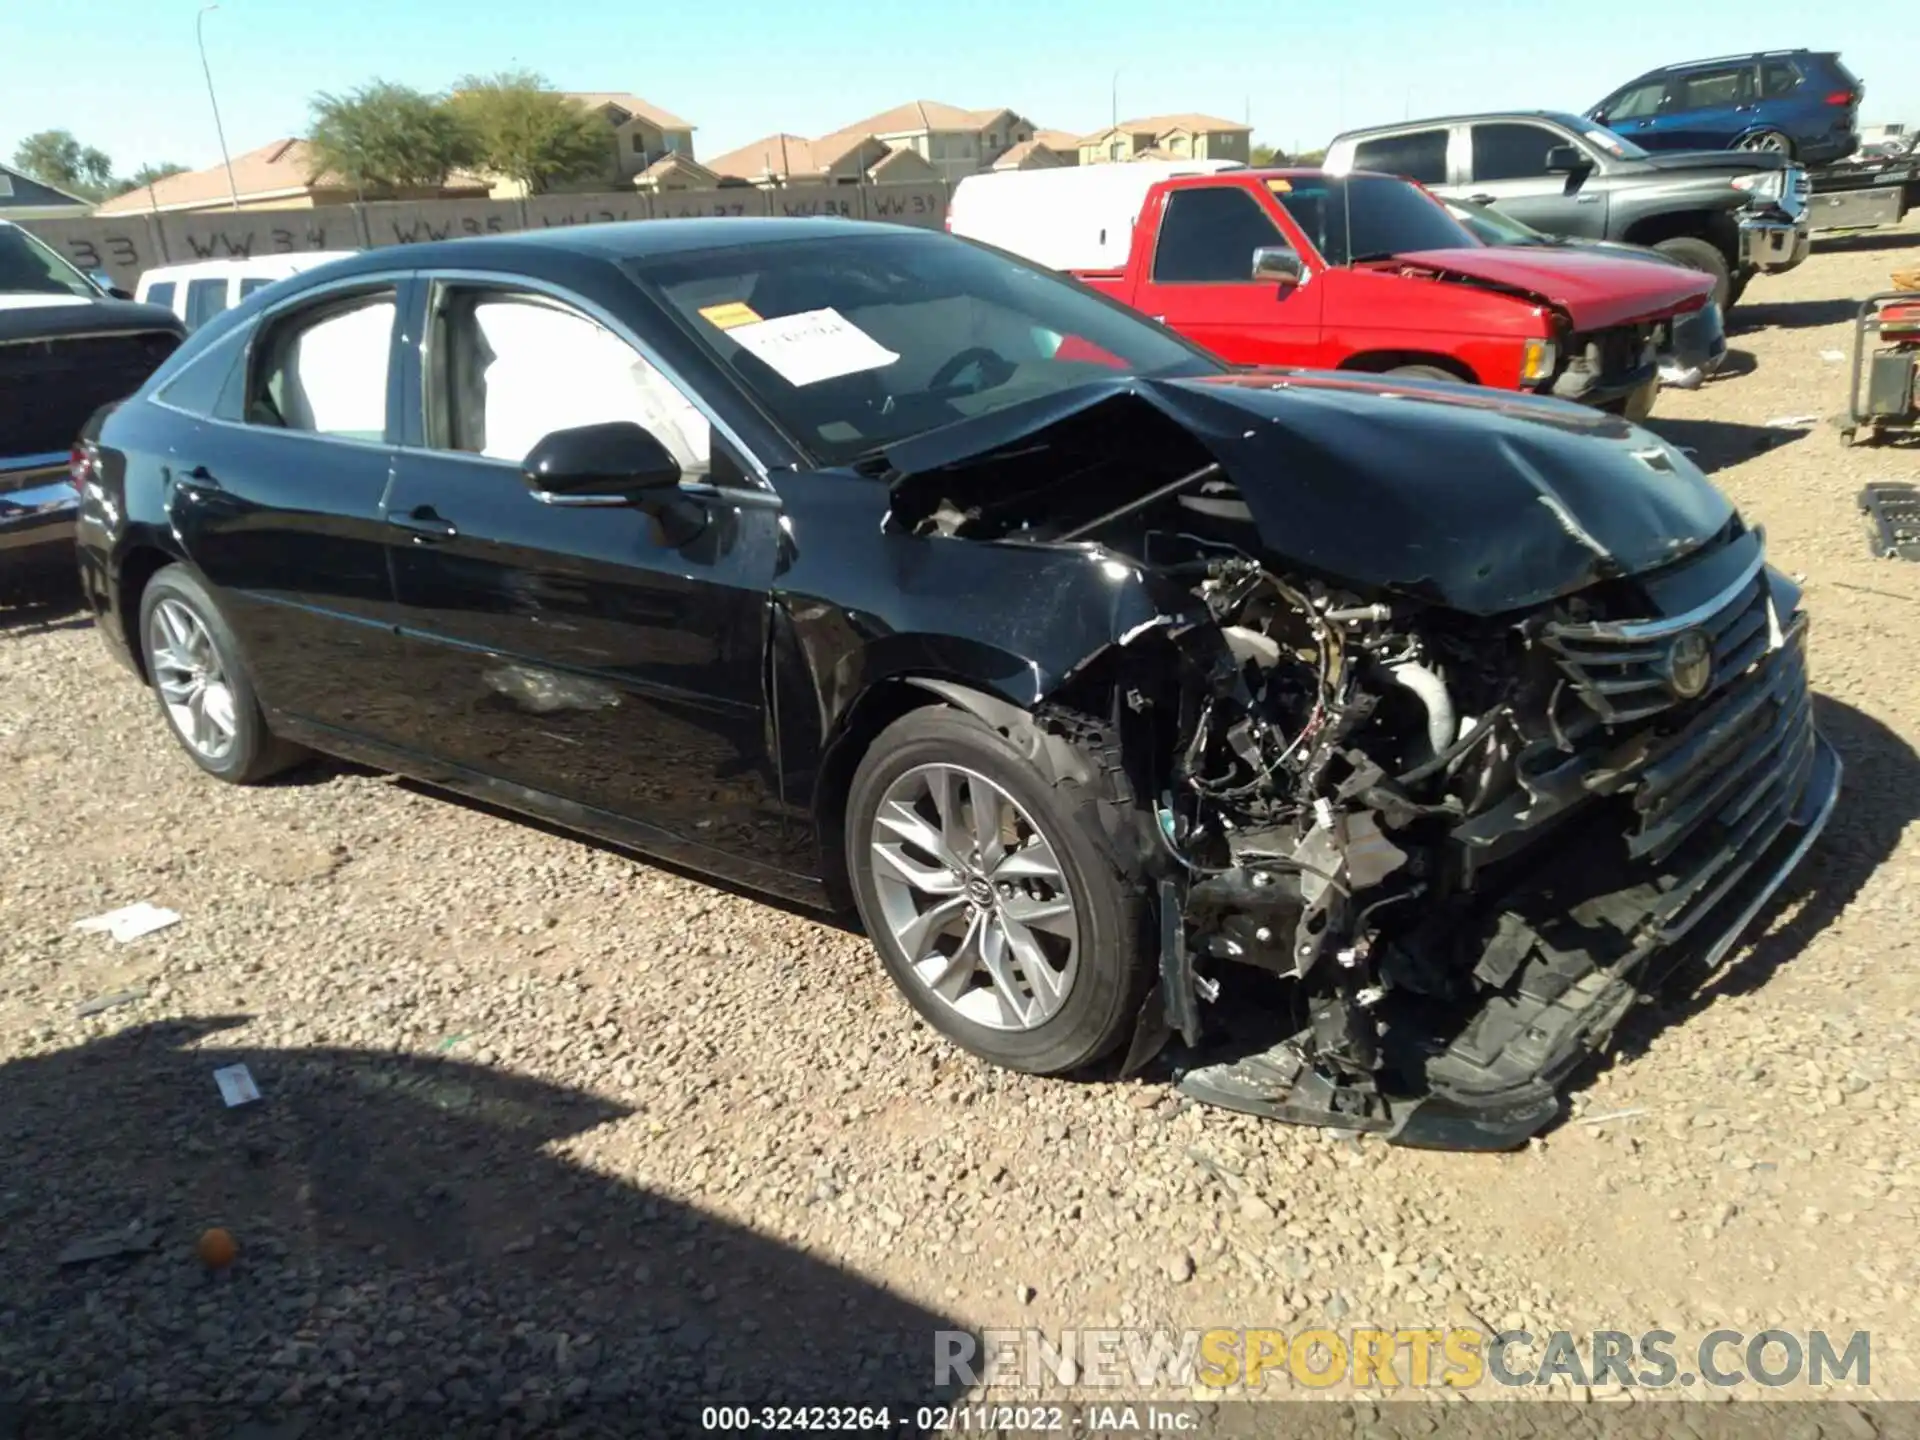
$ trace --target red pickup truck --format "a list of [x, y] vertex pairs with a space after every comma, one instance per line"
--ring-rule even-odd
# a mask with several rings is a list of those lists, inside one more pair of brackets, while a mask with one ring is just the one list
[[1556, 395], [1642, 418], [1658, 388], [1656, 356], [1661, 330], [1673, 317], [1703, 308], [1711, 296], [1710, 278], [1676, 267], [1594, 253], [1486, 246], [1433, 197], [1407, 180], [1380, 174], [1232, 167], [1159, 175], [1143, 164], [971, 176], [956, 189], [947, 228], [1059, 269], [1162, 322], [1231, 362], [1418, 375]]

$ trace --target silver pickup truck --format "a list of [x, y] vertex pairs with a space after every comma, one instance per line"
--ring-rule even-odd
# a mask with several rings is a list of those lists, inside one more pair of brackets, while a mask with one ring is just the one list
[[1358, 168], [1402, 175], [1443, 196], [1491, 206], [1542, 232], [1574, 239], [1616, 241], [1652, 247], [1715, 278], [1715, 298], [1724, 312], [1733, 306], [1755, 274], [1790, 270], [1806, 259], [1811, 243], [1806, 171], [1782, 155], [1749, 151], [1674, 151], [1651, 153], [1588, 120], [1564, 112], [1530, 111], [1448, 117], [1349, 131], [1336, 138], [1326, 155], [1328, 168]]
[[181, 322], [166, 309], [132, 302], [72, 267], [49, 247], [16, 225], [0, 220], [0, 599], [34, 594], [53, 574], [74, 574], [73, 529], [77, 498], [70, 472], [71, 447], [90, 416], [99, 406], [131, 394], [185, 336]]

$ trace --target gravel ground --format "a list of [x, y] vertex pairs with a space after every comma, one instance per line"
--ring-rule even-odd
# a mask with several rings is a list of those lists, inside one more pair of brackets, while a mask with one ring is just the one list
[[[858, 937], [393, 779], [327, 764], [247, 792], [200, 778], [83, 622], [42, 610], [0, 615], [0, 1035], [0, 1399], [263, 1404], [319, 1399], [397, 1417], [416, 1401], [533, 1426], [575, 1401], [687, 1407], [721, 1399], [872, 1401], [930, 1393], [933, 1329], [948, 1325], [1350, 1325], [1872, 1331], [1872, 1396], [1920, 1398], [1914, 1339], [1920, 1014], [1913, 942], [1920, 914], [1920, 675], [1913, 666], [1920, 569], [1868, 557], [1853, 498], [1865, 480], [1917, 478], [1913, 450], [1843, 448], [1824, 420], [1844, 402], [1849, 298], [1878, 288], [1920, 241], [1916, 229], [1823, 249], [1793, 275], [1757, 281], [1734, 330], [1731, 372], [1697, 394], [1663, 395], [1654, 426], [1687, 447], [1770, 536], [1775, 562], [1806, 579], [1821, 722], [1850, 767], [1837, 821], [1763, 936], [1706, 986], [1647, 1007], [1575, 1100], [1575, 1119], [1518, 1155], [1487, 1158], [1415, 1153], [1189, 1107], [1163, 1083], [1043, 1082], [985, 1069], [916, 1023]], [[144, 898], [180, 911], [182, 924], [124, 946], [71, 928], [80, 918]], [[62, 1267], [71, 1241], [141, 1228], [153, 1251]], [[239, 1238], [239, 1262], [214, 1276], [195, 1259], [194, 1239], [211, 1225]], [[248, 1064], [264, 1099], [225, 1110], [210, 1072]], [[145, 996], [83, 1018], [77, 1006], [132, 989]]]

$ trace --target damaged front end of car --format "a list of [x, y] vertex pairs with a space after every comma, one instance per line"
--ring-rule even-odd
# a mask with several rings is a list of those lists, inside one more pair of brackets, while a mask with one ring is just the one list
[[1239, 376], [1220, 381], [1129, 382], [890, 451], [891, 526], [988, 544], [1084, 547], [1117, 586], [1144, 580], [1184, 598], [1085, 658], [1034, 713], [1041, 726], [1097, 725], [1117, 734], [1140, 807], [1140, 870], [1157, 891], [1161, 966], [1126, 1063], [1138, 1069], [1175, 1034], [1201, 1059], [1221, 989], [1256, 971], [1279, 980], [1283, 1034], [1183, 1072], [1180, 1088], [1198, 1100], [1282, 1120], [1380, 1132], [1401, 1144], [1490, 1150], [1520, 1144], [1558, 1114], [1558, 1087], [1676, 960], [1720, 961], [1809, 847], [1834, 806], [1840, 765], [1813, 727], [1798, 590], [1765, 562], [1763, 543], [1684, 459], [1630, 424], [1548, 401], [1451, 397], [1316, 377]]

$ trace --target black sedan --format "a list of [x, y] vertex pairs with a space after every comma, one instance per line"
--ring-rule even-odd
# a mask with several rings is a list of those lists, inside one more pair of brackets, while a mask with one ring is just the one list
[[1174, 1036], [1202, 1048], [1219, 1005], [1268, 998], [1275, 1032], [1187, 1071], [1190, 1094], [1280, 1119], [1385, 1131], [1408, 1144], [1513, 1145], [1552, 1117], [1557, 1084], [1679, 946], [1723, 955], [1811, 843], [1833, 804], [1839, 767], [1811, 725], [1797, 590], [1688, 459], [1627, 421], [1560, 402], [1417, 380], [1232, 370], [1160, 327], [1052, 273], [939, 233], [822, 220], [737, 220], [615, 225], [372, 251], [277, 285], [203, 328], [129, 401], [94, 421], [82, 453], [81, 572], [103, 635], [145, 682], [189, 757], [219, 779], [254, 782], [315, 749], [366, 760], [783, 896], [857, 912], [893, 979], [928, 1022], [982, 1057], [1033, 1072], [1067, 1072], [1120, 1049], [1137, 1068]]

